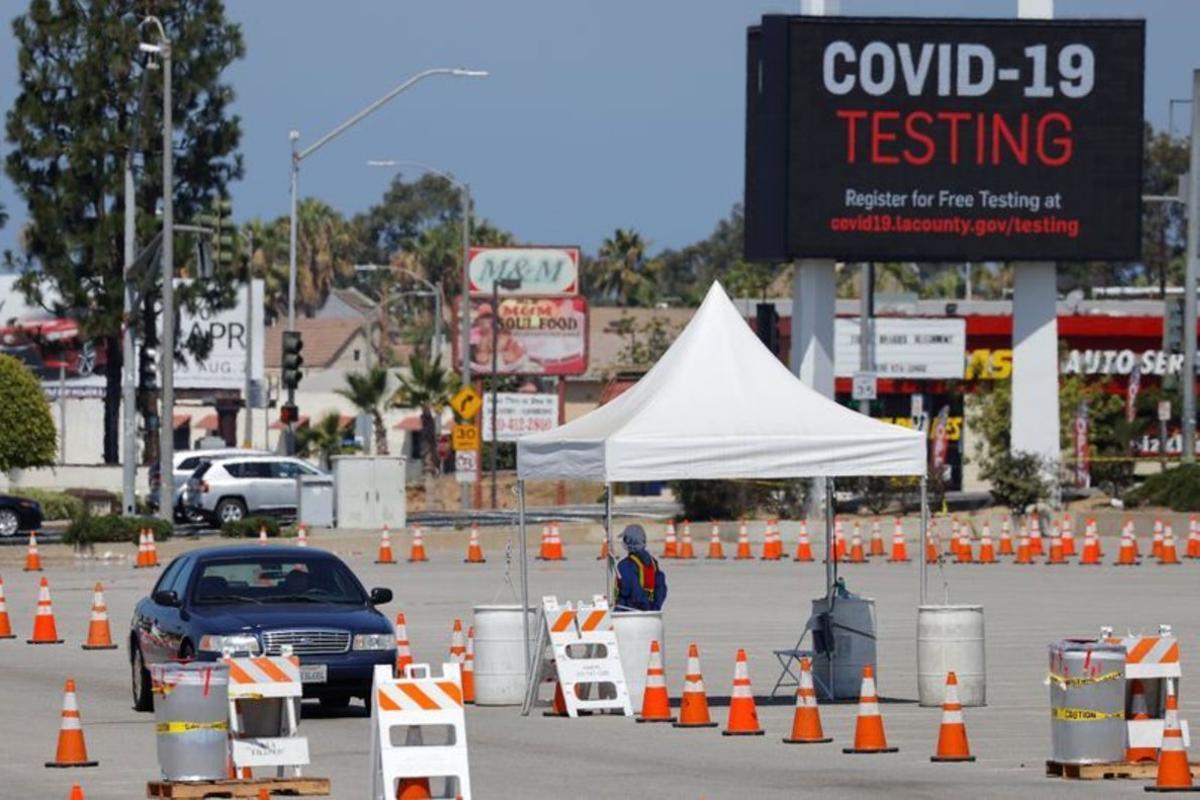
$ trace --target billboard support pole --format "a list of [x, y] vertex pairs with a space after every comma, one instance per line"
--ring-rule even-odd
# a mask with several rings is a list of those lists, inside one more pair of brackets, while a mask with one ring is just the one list
[[1184, 327], [1184, 363], [1182, 387], [1182, 399], [1183, 463], [1195, 463], [1196, 407], [1197, 305], [1197, 275], [1200, 271], [1200, 68], [1193, 72], [1189, 184], [1187, 198], [1187, 255], [1185, 263]]
[[[1052, 260], [1014, 263], [1011, 452], [1035, 453], [1042, 458], [1045, 477], [1050, 481], [1052, 498], [1056, 505], [1059, 493], [1060, 433], [1059, 429], [1057, 296], [1056, 265]], [[1053, 19], [1054, 0], [1018, 0], [1018, 17], [1025, 19]], [[1045, 387], [1055, 387], [1055, 391], [1047, 392]]]
[[[471, 384], [470, 340], [471, 320], [469, 261], [471, 214], [471, 201], [469, 185], [465, 182], [460, 185], [463, 223], [462, 228], [462, 256], [460, 332], [461, 385], [468, 388]], [[470, 508], [471, 488], [470, 483], [460, 482], [460, 511], [465, 511]]]

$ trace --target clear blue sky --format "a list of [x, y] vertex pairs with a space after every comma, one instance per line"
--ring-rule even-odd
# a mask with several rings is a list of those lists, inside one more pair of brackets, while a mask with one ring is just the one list
[[[583, 244], [590, 251], [617, 226], [635, 227], [658, 248], [683, 245], [705, 236], [742, 195], [745, 28], [766, 12], [798, 12], [799, 1], [770, 3], [667, 0], [600, 2], [576, 0], [411, 0], [379, 2], [360, 0], [231, 0], [228, 13], [244, 27], [248, 56], [229, 71], [244, 129], [245, 179], [232, 188], [236, 218], [283, 216], [288, 204], [288, 130], [297, 129], [306, 145], [416, 71], [435, 66], [467, 66], [491, 71], [486, 79], [433, 78], [422, 83], [305, 162], [301, 178], [302, 194], [319, 196], [349, 216], [376, 201], [390, 178], [389, 170], [365, 166], [368, 159], [414, 159], [449, 171], [472, 184], [479, 212], [526, 242]], [[1144, 16], [1148, 19], [1146, 115], [1159, 129], [1167, 125], [1168, 99], [1189, 96], [1191, 70], [1200, 65], [1200, 3], [1178, 0], [1057, 0], [1057, 16]], [[1017, 0], [843, 0], [842, 14], [1013, 16]], [[7, 21], [27, 7], [26, 0], [0, 0], [0, 109], [8, 110], [16, 86], [14, 45]], [[11, 218], [0, 234], [0, 250], [14, 245], [25, 211], [6, 178], [0, 177], [0, 198]], [[1176, 133], [1186, 128], [1187, 107], [1176, 107]]]

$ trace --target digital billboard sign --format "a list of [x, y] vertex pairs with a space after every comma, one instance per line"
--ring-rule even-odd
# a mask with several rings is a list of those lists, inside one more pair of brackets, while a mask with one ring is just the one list
[[1131, 260], [1140, 257], [1140, 210], [1143, 119], [1144, 22], [1140, 20], [990, 20], [768, 16], [748, 33], [746, 191], [746, 256], [757, 260], [823, 257], [847, 260]]

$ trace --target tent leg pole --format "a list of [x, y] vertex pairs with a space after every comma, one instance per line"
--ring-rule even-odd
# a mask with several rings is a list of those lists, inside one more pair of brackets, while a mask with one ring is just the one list
[[832, 478], [825, 478], [823, 482], [825, 519], [826, 559], [826, 568], [827, 598], [833, 598], [837, 577], [837, 565], [835, 554], [834, 532], [835, 528], [834, 497], [834, 482]]
[[614, 574], [614, 567], [615, 561], [613, 548], [612, 521], [612, 483], [605, 483], [604, 523], [605, 535], [609, 550], [609, 556], [606, 562], [606, 583], [603, 595], [610, 598], [610, 606], [615, 607], [616, 599], [614, 588], [615, 579]]
[[523, 480], [517, 481], [518, 506], [519, 552], [523, 633], [524, 643], [523, 650], [525, 679], [528, 684], [531, 674], [531, 666], [529, 612], [529, 584], [527, 559], [525, 485]]
[[920, 534], [920, 539], [916, 549], [919, 557], [920, 569], [920, 604], [925, 605], [927, 596], [927, 563], [926, 553], [928, 538], [929, 515], [927, 483], [927, 476], [922, 476], [920, 482], [920, 501], [921, 505], [919, 530]]

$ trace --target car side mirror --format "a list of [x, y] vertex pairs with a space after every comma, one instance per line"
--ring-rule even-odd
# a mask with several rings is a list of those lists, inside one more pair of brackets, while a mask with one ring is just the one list
[[382, 605], [391, 602], [393, 598], [393, 593], [391, 589], [378, 587], [370, 590], [370, 602], [374, 605]]
[[175, 591], [167, 590], [158, 591], [153, 594], [152, 599], [158, 605], [170, 607], [180, 607], [180, 601]]

